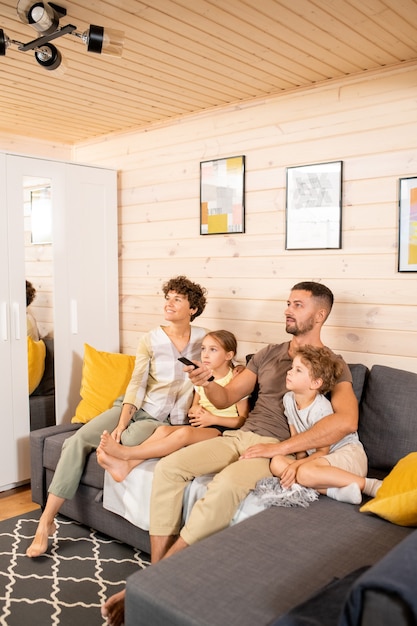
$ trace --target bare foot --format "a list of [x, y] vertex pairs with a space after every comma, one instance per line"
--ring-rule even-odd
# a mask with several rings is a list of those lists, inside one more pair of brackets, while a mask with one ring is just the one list
[[49, 536], [51, 536], [55, 533], [56, 529], [55, 522], [49, 523], [43, 521], [41, 516], [37, 530], [33, 541], [26, 551], [26, 555], [31, 558], [35, 558], [43, 555], [47, 551], [48, 547], [48, 542]]
[[101, 608], [101, 614], [103, 618], [107, 618], [107, 621], [110, 626], [122, 626], [124, 623], [124, 612], [125, 594], [125, 590], [123, 590], [115, 594], [110, 597]]
[[121, 482], [125, 479], [132, 469], [142, 462], [137, 460], [133, 462], [131, 462], [114, 457], [108, 454], [103, 449], [101, 445], [96, 450], [98, 464], [105, 469], [112, 477], [117, 482]]
[[113, 457], [120, 459], [126, 460], [126, 447], [119, 443], [115, 441], [108, 431], [104, 430], [102, 434], [100, 440], [100, 448]]

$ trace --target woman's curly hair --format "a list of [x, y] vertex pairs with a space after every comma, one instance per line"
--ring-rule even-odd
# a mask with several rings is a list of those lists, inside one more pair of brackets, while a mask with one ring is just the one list
[[26, 305], [27, 307], [32, 303], [35, 298], [36, 294], [36, 290], [32, 284], [32, 283], [27, 280], [26, 281]]
[[197, 311], [191, 316], [191, 321], [203, 313], [206, 305], [206, 298], [207, 290], [198, 284], [191, 281], [185, 276], [181, 275], [171, 279], [164, 283], [162, 289], [166, 297], [169, 291], [174, 291], [179, 294], [187, 297], [191, 309], [196, 307]]

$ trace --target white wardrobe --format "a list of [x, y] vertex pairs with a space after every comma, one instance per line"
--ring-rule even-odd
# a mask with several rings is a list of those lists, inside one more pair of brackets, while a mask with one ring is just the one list
[[1, 405], [0, 426], [0, 492], [30, 479], [29, 413], [27, 366], [26, 311], [24, 238], [23, 182], [29, 178], [47, 179], [50, 183], [52, 215], [53, 306], [53, 327], [55, 362], [56, 423], [69, 422], [80, 399], [79, 395], [84, 343], [88, 343], [97, 349], [111, 352], [119, 350], [118, 256], [117, 243], [117, 173], [113, 170], [4, 153], [0, 153], [0, 361], [1, 365], [0, 382]]

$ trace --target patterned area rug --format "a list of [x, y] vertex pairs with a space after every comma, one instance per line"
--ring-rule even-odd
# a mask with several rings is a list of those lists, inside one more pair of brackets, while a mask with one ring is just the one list
[[107, 623], [100, 615], [100, 607], [109, 596], [122, 589], [128, 576], [149, 564], [149, 556], [135, 549], [61, 516], [57, 518], [57, 531], [51, 540], [47, 554], [37, 559], [30, 559], [24, 554], [35, 533], [41, 511], [34, 511], [23, 516], [10, 519], [0, 523], [0, 626], [28, 626], [33, 623], [42, 626], [101, 626]]

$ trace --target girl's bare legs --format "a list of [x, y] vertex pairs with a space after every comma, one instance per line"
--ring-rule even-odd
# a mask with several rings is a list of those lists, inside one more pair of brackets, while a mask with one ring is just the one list
[[123, 446], [114, 441], [108, 432], [103, 433], [100, 445], [97, 451], [97, 462], [108, 471], [115, 481], [119, 482], [123, 481], [132, 469], [147, 459], [163, 457], [188, 445], [219, 436], [220, 432], [214, 428], [199, 428], [188, 426], [160, 426], [147, 441], [137, 446]]
[[[109, 472], [113, 479], [117, 482], [121, 482], [125, 479], [132, 469], [143, 462], [144, 458], [138, 458], [138, 452], [143, 444], [136, 446], [125, 446], [116, 442], [111, 436], [108, 431], [104, 431], [101, 436], [100, 444], [97, 450], [97, 461], [103, 468]], [[148, 439], [146, 443], [153, 442], [166, 437], [171, 433], [174, 427], [170, 426], [159, 426]], [[152, 456], [147, 458], [153, 458]]]
[[45, 553], [48, 547], [48, 542], [49, 536], [53, 535], [56, 529], [55, 522], [55, 517], [66, 500], [50, 493], [48, 496], [45, 508], [40, 518], [36, 533], [33, 541], [26, 551], [26, 555], [33, 558], [38, 557]]
[[150, 455], [146, 454], [146, 451], [153, 452], [152, 444], [167, 437], [174, 432], [174, 430], [182, 426], [177, 427], [168, 425], [164, 425], [156, 428], [152, 435], [144, 442], [138, 445], [132, 446], [124, 445], [115, 441], [108, 431], [103, 431], [100, 440], [100, 449], [111, 456], [126, 461], [142, 461], [148, 458], [157, 458], [157, 455]]

